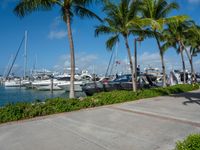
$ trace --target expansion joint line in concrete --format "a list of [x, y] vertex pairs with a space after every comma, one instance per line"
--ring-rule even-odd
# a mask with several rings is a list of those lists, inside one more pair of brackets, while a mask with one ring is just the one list
[[187, 120], [184, 119], [171, 117], [157, 114], [155, 113], [147, 112], [135, 110], [133, 110], [121, 108], [114, 106], [110, 106], [109, 109], [113, 109], [121, 111], [126, 112], [132, 113], [145, 116], [157, 118], [158, 119], [167, 120], [179, 123], [187, 124], [195, 127], [199, 127], [200, 129], [200, 123]]

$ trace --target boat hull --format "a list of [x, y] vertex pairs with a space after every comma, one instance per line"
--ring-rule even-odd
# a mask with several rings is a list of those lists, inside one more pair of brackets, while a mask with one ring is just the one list
[[[83, 83], [81, 81], [79, 82], [75, 82], [74, 85], [74, 91], [77, 92], [82, 92], [83, 91], [82, 87]], [[66, 82], [66, 83], [56, 85], [67, 92], [71, 91], [70, 90], [70, 82]]]
[[5, 81], [4, 86], [7, 87], [21, 87], [22, 86], [20, 82], [16, 81]]
[[[50, 91], [50, 90], [54, 90], [55, 91], [55, 90], [62, 90], [62, 88], [58, 87], [59, 86], [53, 85], [53, 87], [51, 87], [51, 85], [45, 85], [45, 86], [37, 86], [37, 87], [35, 87], [37, 90], [39, 90], [39, 91]], [[52, 88], [52, 89], [51, 89]]]

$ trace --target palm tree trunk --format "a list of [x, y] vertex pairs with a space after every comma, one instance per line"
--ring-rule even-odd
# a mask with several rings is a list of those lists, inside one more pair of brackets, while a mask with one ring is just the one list
[[66, 9], [67, 28], [68, 32], [68, 37], [70, 45], [70, 55], [71, 61], [70, 59], [71, 66], [71, 70], [70, 85], [70, 90], [69, 97], [71, 98], [75, 98], [74, 85], [75, 68], [75, 59], [74, 50], [73, 35], [72, 37], [71, 23], [69, 9]]
[[129, 59], [131, 72], [132, 78], [132, 86], [134, 93], [136, 90], [135, 80], [134, 73], [133, 64], [131, 55], [130, 46], [129, 45], [127, 36], [124, 36], [126, 46]]
[[162, 66], [163, 80], [163, 87], [166, 87], [166, 73], [164, 60], [164, 56], [162, 55], [164, 55], [161, 47], [160, 42], [155, 32], [155, 37], [157, 42], [158, 48], [159, 46], [160, 55]]
[[186, 76], [185, 63], [183, 53], [182, 47], [180, 50], [182, 63], [183, 71], [184, 80], [183, 81], [185, 85], [186, 83]]
[[185, 47], [184, 48], [186, 53], [191, 67], [192, 78], [191, 76], [192, 80], [192, 83], [196, 81], [196, 77], [193, 64], [193, 58], [191, 54], [189, 54], [189, 53]]
[[185, 51], [189, 61], [191, 68], [192, 78], [191, 76], [192, 80], [192, 83], [196, 81], [196, 77], [193, 64], [193, 58], [191, 54], [190, 55], [186, 48], [184, 44], [182, 42], [181, 44], [183, 47]]
[[135, 89], [136, 91], [137, 89], [137, 84], [138, 86], [137, 81], [137, 39], [135, 39], [134, 42], [135, 47], [134, 54], [134, 63], [135, 75], [135, 79], [134, 77], [135, 81], [135, 86], [136, 84]]
[[192, 79], [192, 83], [195, 83], [196, 81], [196, 77], [193, 64], [193, 59], [192, 55], [190, 61], [191, 67]]

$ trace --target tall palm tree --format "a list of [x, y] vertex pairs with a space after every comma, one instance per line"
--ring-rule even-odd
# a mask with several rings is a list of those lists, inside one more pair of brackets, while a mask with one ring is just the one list
[[[193, 61], [193, 57], [198, 55], [197, 54], [200, 52], [200, 27], [197, 25], [196, 25], [194, 21], [191, 21], [192, 25], [188, 27], [188, 30], [185, 30], [185, 38], [186, 36], [185, 40], [184, 47], [188, 58], [190, 63], [192, 76], [192, 81], [193, 83], [196, 79], [195, 70], [194, 71]], [[189, 52], [188, 49], [186, 47], [190, 48], [189, 49]]]
[[[168, 18], [167, 17], [174, 9], [178, 9], [179, 7], [178, 3], [174, 2], [169, 2], [166, 0], [142, 0], [143, 4], [141, 8], [142, 16], [145, 18], [153, 19], [155, 22], [159, 22], [161, 25], [161, 29], [163, 25], [168, 22], [174, 22], [177, 20], [181, 20], [186, 18], [179, 16], [175, 16]], [[164, 52], [161, 45], [160, 37], [161, 33], [159, 32], [157, 24], [155, 24], [155, 25], [151, 27], [151, 29], [154, 34], [159, 50], [161, 60], [163, 76], [163, 85], [165, 88], [166, 84], [166, 74], [164, 58]]]
[[176, 50], [181, 56], [183, 70], [183, 74], [184, 78], [183, 79], [184, 85], [186, 82], [186, 70], [184, 56], [184, 51], [185, 49], [184, 44], [186, 40], [185, 34], [186, 34], [188, 27], [188, 25], [191, 23], [187, 21], [183, 21], [185, 22], [181, 22], [171, 23], [167, 24], [168, 28], [163, 31], [163, 34], [165, 38], [166, 42], [163, 46], [163, 49], [165, 49], [169, 47], [174, 47]]
[[20, 0], [16, 6], [14, 10], [14, 13], [20, 17], [24, 17], [26, 15], [31, 13], [35, 11], [42, 10], [50, 10], [54, 7], [58, 6], [61, 11], [61, 16], [63, 20], [66, 24], [68, 33], [68, 38], [70, 46], [70, 53], [71, 61], [70, 59], [71, 65], [71, 70], [70, 89], [70, 93], [69, 97], [72, 98], [76, 97], [75, 96], [74, 87], [75, 64], [75, 62], [74, 45], [72, 32], [71, 25], [72, 18], [76, 15], [82, 18], [85, 17], [97, 18], [100, 20], [101, 20], [97, 15], [87, 8], [92, 1], [93, 0]]
[[191, 55], [189, 59], [189, 60], [191, 67], [192, 79], [192, 83], [196, 82], [196, 76], [194, 67], [193, 62], [193, 58], [198, 55], [199, 52], [200, 54], [200, 48], [194, 47], [191, 46], [190, 49], [190, 55]]
[[133, 91], [136, 91], [136, 86], [132, 58], [131, 51], [128, 38], [133, 33], [138, 29], [145, 24], [147, 23], [145, 22], [144, 22], [137, 17], [140, 4], [140, 0], [122, 0], [118, 3], [114, 3], [108, 0], [104, 2], [104, 6], [103, 11], [105, 12], [106, 16], [104, 19], [104, 21], [101, 25], [97, 26], [95, 31], [95, 35], [98, 36], [102, 34], [112, 35], [111, 36], [106, 42], [106, 46], [108, 50], [112, 50], [114, 46], [121, 38], [121, 36], [124, 40], [129, 60], [131, 73], [132, 77], [132, 85]]

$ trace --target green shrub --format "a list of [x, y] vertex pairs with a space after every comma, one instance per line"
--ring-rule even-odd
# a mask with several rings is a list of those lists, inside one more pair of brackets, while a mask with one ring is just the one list
[[58, 98], [48, 99], [44, 102], [38, 101], [33, 102], [35, 103], [22, 103], [10, 104], [4, 107], [0, 108], [0, 123], [4, 123], [6, 122], [19, 120], [31, 118], [35, 117], [40, 116], [48, 115], [57, 113], [73, 111], [88, 108], [99, 106], [112, 104], [125, 102], [132, 101], [144, 98], [149, 98], [158, 96], [162, 96], [166, 95], [195, 90], [199, 88], [199, 86], [197, 85], [177, 85], [172, 87], [160, 88], [146, 89], [140, 90], [136, 92], [128, 91], [119, 91], [105, 92], [94, 94], [93, 96], [85, 98], [81, 101], [77, 99], [68, 99]]
[[190, 135], [183, 141], [182, 142], [180, 141], [176, 143], [176, 147], [175, 150], [200, 150], [200, 134], [194, 134]]

